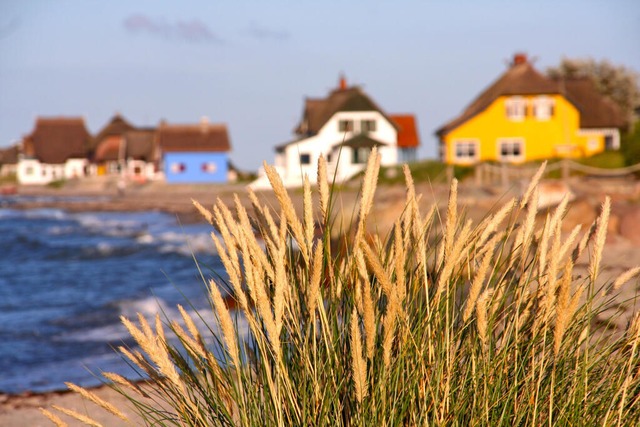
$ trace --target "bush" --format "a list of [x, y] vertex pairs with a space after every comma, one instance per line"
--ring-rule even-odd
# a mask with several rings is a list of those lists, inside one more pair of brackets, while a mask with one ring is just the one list
[[640, 163], [640, 121], [636, 121], [635, 125], [632, 128], [629, 132], [623, 135], [621, 143], [621, 151], [623, 154], [627, 165], [629, 166], [634, 165]]
[[[425, 160], [419, 162], [409, 163], [408, 166], [414, 181], [415, 182], [445, 182], [447, 178], [447, 169], [448, 165], [438, 160]], [[401, 166], [392, 166], [390, 167], [381, 168], [379, 175], [379, 184], [396, 184], [404, 182], [404, 175]], [[453, 174], [456, 179], [460, 180], [470, 175], [474, 171], [474, 166], [459, 166], [453, 166]]]
[[[595, 298], [603, 291], [613, 291], [640, 272], [634, 268], [607, 289], [594, 289], [607, 229], [610, 202], [606, 200], [599, 218], [581, 240], [576, 231], [562, 241], [561, 226], [567, 203], [562, 204], [541, 224], [536, 224], [537, 177], [521, 199], [513, 199], [476, 226], [461, 220], [457, 208], [457, 181], [453, 181], [444, 225], [437, 227], [437, 208], [421, 213], [408, 170], [406, 207], [387, 239], [366, 234], [365, 225], [373, 200], [378, 172], [375, 151], [364, 174], [360, 208], [352, 228], [347, 228], [339, 245], [332, 244], [332, 195], [327, 185], [319, 185], [318, 232], [310, 185], [304, 185], [304, 216], [299, 219], [275, 170], [266, 168], [281, 208], [279, 219], [251, 193], [256, 213], [252, 219], [239, 202], [234, 212], [220, 202], [210, 211], [195, 204], [217, 231], [212, 237], [229, 278], [209, 281], [211, 306], [218, 322], [201, 331], [183, 309], [183, 321], [155, 319], [122, 320], [140, 348], [120, 350], [151, 382], [147, 391], [116, 375], [104, 373], [116, 390], [128, 397], [149, 425], [232, 425], [255, 426], [298, 425], [479, 425], [483, 426], [633, 424], [640, 418], [640, 384], [639, 367], [640, 317], [636, 315], [625, 334], [614, 334], [598, 328], [594, 320], [609, 300]], [[588, 277], [573, 276], [574, 263], [588, 258]], [[228, 310], [222, 295], [231, 293], [238, 311]], [[101, 400], [92, 400], [115, 414], [120, 411]], [[179, 344], [172, 344], [167, 328], [178, 337]], [[70, 386], [92, 399], [91, 392]], [[256, 237], [256, 229], [264, 239], [264, 245]]]

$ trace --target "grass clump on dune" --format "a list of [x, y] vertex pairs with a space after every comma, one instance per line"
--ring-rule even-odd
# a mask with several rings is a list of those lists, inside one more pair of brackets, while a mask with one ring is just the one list
[[[229, 279], [209, 281], [209, 299], [218, 323], [202, 331], [183, 309], [181, 322], [140, 317], [135, 321], [122, 319], [140, 349], [121, 349], [127, 359], [153, 380], [146, 389], [113, 374], [104, 374], [150, 425], [230, 425], [253, 426], [315, 425], [461, 425], [503, 426], [522, 425], [634, 425], [640, 417], [640, 318], [636, 314], [625, 333], [610, 333], [597, 329], [594, 320], [610, 299], [596, 297], [605, 291], [611, 293], [639, 274], [635, 268], [605, 289], [595, 289], [608, 223], [609, 201], [604, 202], [600, 216], [589, 230], [560, 234], [567, 203], [565, 199], [542, 223], [536, 222], [539, 172], [527, 191], [476, 225], [463, 221], [457, 206], [457, 182], [452, 182], [446, 216], [439, 218], [436, 208], [421, 213], [410, 174], [406, 168], [406, 207], [386, 238], [367, 234], [365, 226], [373, 201], [380, 161], [374, 150], [364, 175], [358, 212], [339, 251], [329, 238], [336, 234], [325, 162], [320, 159], [317, 195], [305, 181], [303, 215], [299, 218], [275, 170], [266, 168], [280, 206], [273, 212], [250, 193], [255, 212], [249, 214], [238, 201], [232, 209], [220, 203], [209, 209], [196, 205], [217, 231], [212, 237]], [[589, 261], [589, 275], [574, 278], [573, 267], [580, 258]], [[219, 289], [227, 290], [234, 298], [236, 310], [229, 311]], [[177, 336], [179, 345], [166, 338], [165, 330]], [[123, 413], [93, 400], [119, 417]]]

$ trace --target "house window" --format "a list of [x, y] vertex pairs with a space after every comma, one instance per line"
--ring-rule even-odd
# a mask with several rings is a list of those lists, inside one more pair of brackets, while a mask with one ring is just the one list
[[479, 156], [479, 144], [477, 140], [455, 140], [454, 143], [454, 150], [455, 160], [465, 162], [474, 162], [478, 160]]
[[341, 132], [349, 132], [353, 131], [354, 127], [354, 123], [353, 120], [339, 120], [338, 125], [340, 133]]
[[537, 96], [532, 102], [532, 114], [536, 119], [541, 121], [548, 120], [554, 115], [554, 100], [546, 96]]
[[212, 174], [216, 172], [217, 170], [217, 164], [213, 162], [206, 162], [202, 164], [201, 168], [203, 173], [210, 173]]
[[303, 165], [307, 165], [311, 164], [311, 158], [310, 154], [306, 153], [302, 153], [304, 154], [300, 154], [300, 164]]
[[29, 176], [34, 174], [34, 168], [31, 166], [30, 166], [25, 169], [25, 175], [27, 175]]
[[514, 121], [519, 121], [524, 119], [526, 115], [526, 100], [519, 96], [515, 96], [510, 98], [505, 101], [505, 110], [507, 118]]
[[524, 142], [522, 138], [502, 138], [498, 140], [498, 159], [507, 162], [520, 161], [524, 160]]
[[376, 121], [374, 120], [362, 120], [361, 123], [361, 131], [362, 133], [375, 132], [376, 130]]
[[186, 166], [184, 163], [178, 162], [173, 162], [170, 167], [170, 171], [175, 174], [184, 173], [186, 170]]
[[370, 149], [368, 148], [353, 148], [352, 151], [353, 154], [352, 159], [352, 163], [355, 164], [365, 164], [367, 161], [370, 153]]

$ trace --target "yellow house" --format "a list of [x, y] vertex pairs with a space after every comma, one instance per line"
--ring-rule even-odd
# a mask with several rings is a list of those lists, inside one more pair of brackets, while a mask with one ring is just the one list
[[626, 125], [620, 109], [614, 102], [598, 93], [592, 81], [586, 78], [566, 80], [553, 80], [537, 72], [524, 54], [516, 54], [508, 70], [484, 91], [457, 117], [435, 131], [440, 140], [440, 158], [444, 163], [465, 165], [483, 161], [493, 161], [517, 163], [533, 160], [563, 157], [585, 157], [607, 150], [617, 150], [620, 144], [620, 129]]

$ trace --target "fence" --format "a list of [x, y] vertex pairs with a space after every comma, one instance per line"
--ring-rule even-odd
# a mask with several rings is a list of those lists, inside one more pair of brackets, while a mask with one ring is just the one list
[[[520, 166], [504, 164], [497, 165], [488, 163], [480, 163], [475, 166], [475, 184], [479, 186], [486, 185], [501, 185], [506, 186], [511, 182], [517, 180], [526, 180], [531, 178], [538, 169], [538, 166]], [[600, 168], [584, 165], [568, 159], [546, 165], [545, 176], [554, 175], [559, 171], [559, 177], [565, 181], [573, 174], [578, 174], [595, 177], [623, 177], [640, 171], [640, 163], [628, 167], [613, 169]], [[453, 172], [451, 166], [447, 172], [448, 177], [452, 177]]]

